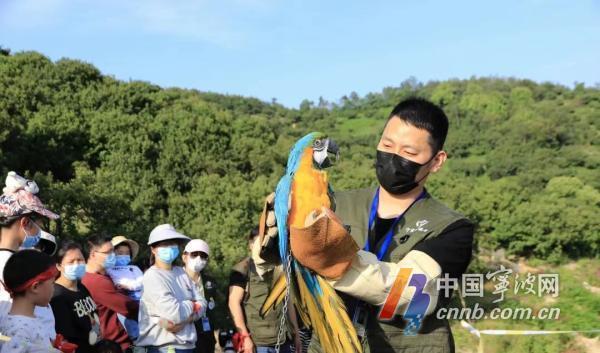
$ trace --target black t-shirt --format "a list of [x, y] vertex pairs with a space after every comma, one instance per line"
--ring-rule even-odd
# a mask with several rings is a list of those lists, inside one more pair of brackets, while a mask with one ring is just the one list
[[455, 222], [446, 227], [437, 237], [425, 240], [415, 245], [412, 249], [424, 252], [434, 259], [441, 267], [442, 271], [442, 277], [446, 273], [452, 278], [458, 279], [460, 284], [461, 276], [466, 270], [471, 260], [473, 247], [474, 225], [464, 219]]
[[229, 286], [237, 286], [241, 287], [245, 290], [249, 279], [248, 278], [247, 274], [244, 274], [235, 270], [232, 270], [230, 274], [229, 282]]
[[50, 302], [55, 318], [55, 327], [57, 334], [62, 334], [66, 340], [78, 345], [77, 353], [89, 352], [92, 346], [100, 337], [99, 319], [95, 303], [84, 285], [78, 282], [78, 291], [72, 291], [56, 283], [53, 297]]
[[370, 232], [369, 236], [370, 248], [374, 249], [376, 245], [380, 242], [381, 239], [385, 237], [392, 226], [396, 218], [380, 218], [378, 215], [374, 223], [374, 229]]
[[[422, 241], [416, 244], [412, 249], [424, 252], [434, 259], [440, 266], [442, 270], [442, 276], [446, 273], [452, 278], [460, 279], [461, 275], [465, 272], [467, 267], [470, 262], [472, 253], [474, 226], [465, 220], [459, 220], [447, 227], [436, 237]], [[381, 218], [377, 216], [373, 229], [369, 235], [369, 239], [371, 247], [373, 253], [377, 253], [378, 248], [376, 249], [374, 245], [379, 243], [387, 234], [394, 222], [395, 218]]]

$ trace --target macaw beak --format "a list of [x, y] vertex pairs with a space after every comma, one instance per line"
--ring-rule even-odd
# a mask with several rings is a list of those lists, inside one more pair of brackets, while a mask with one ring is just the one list
[[332, 139], [328, 139], [328, 145], [327, 150], [328, 154], [329, 154], [335, 155], [335, 159], [336, 163], [338, 161], [340, 157], [339, 148], [337, 144]]

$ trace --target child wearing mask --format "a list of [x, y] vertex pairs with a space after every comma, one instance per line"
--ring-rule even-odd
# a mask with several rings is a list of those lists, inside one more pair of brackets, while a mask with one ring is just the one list
[[111, 237], [100, 235], [88, 238], [89, 251], [88, 260], [86, 268], [86, 272], [82, 279], [82, 283], [88, 290], [97, 306], [98, 313], [100, 318], [100, 325], [103, 338], [109, 340], [117, 342], [125, 353], [133, 350], [133, 343], [129, 337], [125, 329], [118, 319], [118, 313], [130, 319], [136, 319], [138, 315], [139, 303], [126, 295], [123, 294], [116, 288], [111, 279], [107, 274], [107, 271], [115, 266], [116, 262], [116, 257]]
[[85, 258], [81, 246], [74, 242], [68, 241], [63, 243], [56, 256], [57, 266], [61, 276], [54, 283], [54, 294], [51, 301], [52, 309], [56, 318], [56, 332], [62, 335], [70, 342], [78, 345], [76, 353], [83, 353], [90, 352], [93, 346], [100, 338], [99, 316], [97, 312], [96, 305], [87, 289], [80, 281], [86, 270]]
[[[137, 302], [141, 299], [143, 275], [142, 271], [135, 265], [130, 264], [139, 252], [139, 247], [138, 243], [123, 236], [119, 235], [112, 238], [111, 242], [113, 245], [116, 256], [116, 262], [114, 267], [106, 270], [117, 289]], [[130, 319], [121, 314], [117, 314], [120, 321], [125, 328], [131, 340], [135, 341], [139, 335], [139, 329], [137, 319]]]
[[182, 258], [185, 265], [185, 271], [196, 286], [201, 295], [207, 300], [208, 304], [206, 314], [199, 320], [195, 322], [196, 330], [198, 336], [195, 353], [213, 353], [216, 343], [214, 332], [215, 317], [212, 314], [216, 305], [215, 301], [216, 291], [214, 280], [208, 276], [204, 270], [208, 264], [210, 252], [208, 244], [204, 241], [200, 239], [192, 239], [185, 247]]
[[54, 284], [58, 271], [51, 257], [38, 251], [27, 249], [18, 252], [11, 256], [6, 263], [3, 273], [4, 278], [3, 285], [12, 298], [12, 304], [9, 312], [0, 322], [0, 332], [12, 339], [2, 346], [2, 353], [39, 352], [60, 352], [53, 348], [54, 327], [50, 327], [33, 313], [36, 306], [47, 306], [53, 294]]
[[197, 336], [194, 322], [204, 315], [207, 306], [206, 301], [199, 293], [182, 267], [172, 265], [179, 255], [179, 248], [184, 242], [190, 241], [188, 237], [176, 231], [174, 227], [168, 224], [163, 224], [154, 228], [150, 234], [148, 244], [151, 248], [154, 265], [149, 268], [144, 275], [143, 282], [143, 291], [140, 303], [140, 310], [139, 321], [140, 335], [136, 344], [147, 348], [147, 353], [193, 353]]
[[[24, 178], [14, 172], [9, 172], [6, 178], [5, 185], [0, 196], [0, 280], [2, 280], [3, 269], [9, 258], [19, 249], [30, 248], [37, 246], [43, 236], [42, 224], [46, 223], [46, 219], [53, 220], [60, 218], [57, 214], [47, 209], [37, 195], [39, 188], [35, 182]], [[54, 327], [54, 317], [51, 309], [47, 306], [36, 306], [35, 315], [49, 327]], [[4, 287], [0, 285], [0, 322], [10, 309], [12, 300]]]
[[[5, 185], [0, 196], [0, 278], [2, 275], [4, 267], [8, 259], [20, 248], [31, 248], [37, 245], [40, 240], [42, 230], [40, 224], [42, 224], [45, 218], [54, 220], [59, 218], [59, 216], [46, 208], [41, 201], [36, 195], [39, 191], [37, 184], [33, 181], [24, 178], [14, 172], [9, 172], [6, 178]], [[0, 287], [0, 301], [6, 301], [6, 312], [10, 306], [11, 299], [9, 295], [1, 285]]]
[[[50, 256], [54, 256], [57, 246], [56, 242], [56, 238], [51, 234], [41, 229], [40, 238], [37, 244], [31, 249], [34, 249], [45, 253]], [[45, 322], [43, 323], [51, 327], [55, 327], [55, 316], [52, 309], [50, 305], [44, 307], [36, 306], [35, 311], [35, 315]]]

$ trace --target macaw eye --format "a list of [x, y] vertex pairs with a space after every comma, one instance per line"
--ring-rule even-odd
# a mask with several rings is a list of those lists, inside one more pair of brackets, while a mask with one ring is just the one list
[[323, 144], [322, 140], [320, 139], [318, 139], [314, 141], [313, 146], [313, 147], [317, 149], [322, 148]]

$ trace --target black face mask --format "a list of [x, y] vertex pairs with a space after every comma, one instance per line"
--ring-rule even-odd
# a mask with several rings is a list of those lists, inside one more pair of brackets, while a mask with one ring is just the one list
[[421, 168], [427, 164], [434, 158], [436, 154], [428, 161], [424, 164], [420, 164], [407, 159], [396, 154], [377, 150], [376, 162], [375, 164], [377, 177], [380, 184], [385, 190], [391, 194], [397, 195], [406, 193], [417, 187], [419, 182], [424, 179], [427, 175], [417, 181], [415, 179], [417, 174]]

